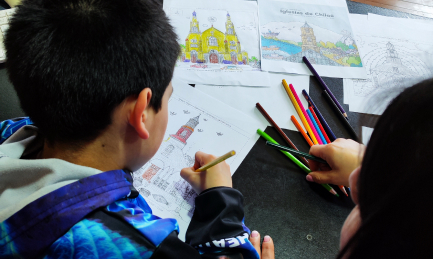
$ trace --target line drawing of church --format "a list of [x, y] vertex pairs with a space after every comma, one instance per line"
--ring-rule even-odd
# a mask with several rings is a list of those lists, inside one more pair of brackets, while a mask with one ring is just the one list
[[[178, 210], [183, 209], [187, 211], [191, 216], [194, 209], [194, 200], [197, 195], [190, 185], [186, 181], [181, 178], [179, 174], [182, 168], [194, 166], [195, 159], [184, 153], [183, 151], [187, 144], [187, 140], [191, 137], [199, 123], [200, 115], [189, 119], [188, 122], [180, 127], [175, 134], [170, 134], [168, 139], [162, 142], [160, 148], [153, 158], [144, 166], [134, 174], [134, 178], [142, 178], [137, 180], [142, 183], [138, 188], [144, 197], [153, 197], [156, 202], [163, 206], [171, 206], [174, 202], [177, 206]], [[152, 194], [156, 188], [158, 195]], [[162, 190], [166, 195], [160, 195]], [[176, 181], [172, 179], [180, 179]], [[142, 192], [143, 189], [147, 191]]]
[[384, 87], [395, 87], [404, 86], [404, 81], [409, 78], [417, 76], [412, 70], [403, 64], [401, 58], [400, 59], [398, 53], [395, 49], [394, 45], [390, 42], [386, 43], [387, 51], [387, 55], [385, 59], [385, 62], [371, 69], [370, 73], [373, 79], [374, 86], [375, 88]]
[[199, 22], [197, 18], [197, 14], [194, 10], [190, 24], [190, 30], [188, 35], [185, 40], [185, 48], [182, 48], [182, 53], [180, 58], [182, 62], [201, 63], [222, 64], [245, 65], [249, 64], [248, 52], [241, 49], [241, 44], [239, 40], [233, 23], [228, 12], [226, 16], [225, 33], [217, 29], [212, 24], [212, 27], [201, 32], [199, 26]]

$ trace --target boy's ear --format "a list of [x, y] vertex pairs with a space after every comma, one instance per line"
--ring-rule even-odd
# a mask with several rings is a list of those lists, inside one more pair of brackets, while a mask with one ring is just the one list
[[149, 131], [146, 129], [145, 122], [148, 117], [149, 104], [152, 96], [152, 92], [150, 88], [144, 88], [140, 93], [137, 98], [134, 108], [131, 114], [130, 113], [129, 121], [130, 125], [134, 127], [140, 138], [144, 139], [148, 139], [149, 137]]

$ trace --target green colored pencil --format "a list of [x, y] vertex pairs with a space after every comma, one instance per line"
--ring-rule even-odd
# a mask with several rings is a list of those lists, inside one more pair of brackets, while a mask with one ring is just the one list
[[[304, 171], [308, 174], [309, 173], [312, 171], [307, 167], [291, 154], [288, 152], [281, 150], [280, 151], [284, 154], [297, 165]], [[271, 143], [279, 145], [279, 143], [277, 142], [268, 135], [263, 131], [259, 129], [258, 128], [257, 133]], [[321, 184], [327, 191], [333, 194], [338, 197], [339, 197], [338, 193], [328, 184]]]
[[272, 143], [273, 142], [267, 141], [266, 144], [276, 149], [286, 151], [294, 155], [300, 156], [312, 160], [322, 163], [326, 164], [328, 163], [324, 160], [318, 157], [311, 155], [310, 154], [295, 150], [288, 147]]

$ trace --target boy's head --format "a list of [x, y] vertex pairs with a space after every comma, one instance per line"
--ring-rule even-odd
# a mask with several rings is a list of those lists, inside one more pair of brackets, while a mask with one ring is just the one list
[[113, 111], [128, 97], [137, 96], [146, 88], [151, 89], [151, 97], [147, 104], [157, 112], [160, 110], [164, 93], [172, 78], [175, 63], [179, 53], [177, 38], [159, 2], [151, 0], [23, 0], [10, 24], [5, 40], [8, 74], [18, 94], [23, 109], [39, 128], [49, 143], [81, 143], [91, 141], [111, 124]]

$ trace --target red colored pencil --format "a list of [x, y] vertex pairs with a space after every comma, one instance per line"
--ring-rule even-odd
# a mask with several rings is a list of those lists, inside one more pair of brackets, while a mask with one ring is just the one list
[[326, 133], [326, 132], [323, 127], [314, 111], [314, 107], [310, 106], [309, 109], [311, 112], [319, 127], [323, 135], [327, 142], [327, 143], [331, 143], [331, 142], [329, 138]]

